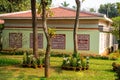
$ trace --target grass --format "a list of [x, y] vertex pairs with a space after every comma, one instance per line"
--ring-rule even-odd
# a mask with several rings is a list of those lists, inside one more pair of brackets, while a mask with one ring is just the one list
[[[61, 67], [62, 62], [62, 58], [56, 57], [51, 57], [50, 64], [51, 65], [50, 70], [50, 78], [47, 79], [48, 80], [115, 80], [115, 72], [112, 71], [112, 67], [111, 65], [113, 61], [112, 60], [108, 60], [94, 59], [90, 59], [90, 69], [85, 71], [71, 71], [61, 70], [60, 65]], [[18, 60], [19, 62], [14, 64], [10, 64], [6, 66], [7, 65], [0, 65], [0, 80], [46, 80], [44, 77], [44, 68], [40, 69], [39, 68], [35, 69], [31, 68], [24, 68], [20, 65], [22, 62], [22, 56], [6, 56], [0, 55], [0, 60], [4, 58], [11, 59], [14, 61], [14, 60]], [[115, 61], [118, 62], [120, 61], [120, 60]]]

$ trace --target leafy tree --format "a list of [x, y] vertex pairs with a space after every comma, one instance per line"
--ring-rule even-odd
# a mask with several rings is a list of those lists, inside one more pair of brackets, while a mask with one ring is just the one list
[[36, 58], [37, 58], [38, 46], [38, 41], [37, 30], [36, 21], [37, 23], [36, 14], [36, 0], [31, 0], [31, 8], [32, 16], [32, 20], [33, 34], [33, 53], [35, 57]]
[[77, 7], [76, 6], [72, 6], [73, 9], [77, 9]]
[[109, 17], [111, 18], [114, 17], [118, 16], [118, 14], [117, 5], [114, 3], [107, 3], [109, 4], [104, 4], [100, 5], [100, 8], [98, 9], [99, 13], [101, 13], [105, 14]]
[[0, 13], [8, 13], [13, 12], [26, 10], [30, 9], [30, 0], [0, 0], [0, 10], [1, 12]]
[[120, 3], [115, 3], [117, 4], [117, 9], [120, 17]]
[[69, 2], [68, 4], [65, 0], [64, 2], [60, 4], [64, 7], [68, 7], [69, 6]]
[[113, 23], [113, 32], [112, 30], [113, 35], [115, 35], [118, 40], [118, 48], [120, 51], [120, 16], [117, 17], [113, 18], [112, 17]]
[[92, 12], [96, 12], [94, 8], [90, 8], [90, 10], [88, 11]]

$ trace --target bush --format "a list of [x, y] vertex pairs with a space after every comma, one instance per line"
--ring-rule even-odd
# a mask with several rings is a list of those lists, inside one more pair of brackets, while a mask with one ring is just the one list
[[119, 58], [120, 54], [118, 53], [112, 53], [109, 55], [109, 59], [112, 60], [117, 60]]
[[28, 53], [29, 52], [24, 52], [23, 59], [23, 67], [35, 67], [33, 68], [40, 67], [42, 65], [43, 67], [44, 63], [44, 58], [40, 56], [39, 56], [37, 60], [33, 55]]
[[116, 75], [114, 75], [118, 78], [114, 80], [120, 80], [120, 64], [118, 64], [114, 62], [112, 63], [113, 71], [117, 72], [116, 73]]
[[69, 68], [75, 68], [75, 69], [79, 68], [80, 69], [81, 68], [88, 69], [89, 65], [89, 57], [86, 57], [86, 60], [85, 57], [80, 57], [79, 55], [73, 54], [71, 58], [69, 59], [68, 57], [64, 57], [63, 60], [62, 68], [66, 68], [64, 69]]
[[117, 79], [115, 80], [120, 80], [120, 65], [117, 69], [116, 74]]
[[5, 55], [23, 55], [24, 51], [1, 51], [0, 54]]

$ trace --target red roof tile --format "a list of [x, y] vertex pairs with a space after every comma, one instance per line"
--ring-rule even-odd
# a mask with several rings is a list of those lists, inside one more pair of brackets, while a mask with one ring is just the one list
[[[51, 9], [54, 14], [54, 16], [52, 17], [57, 18], [68, 18], [75, 17], [76, 13], [76, 11], [72, 9], [68, 8], [58, 7], [56, 8], [51, 8]], [[31, 11], [29, 10], [30, 11], [25, 11], [21, 12], [11, 13], [0, 15], [0, 17], [7, 18], [31, 18]], [[81, 11], [83, 12], [80, 12], [80, 17], [95, 17], [96, 15], [96, 17], [100, 16], [104, 16], [103, 15], [95, 13], [85, 12]], [[40, 15], [37, 15], [38, 18]]]

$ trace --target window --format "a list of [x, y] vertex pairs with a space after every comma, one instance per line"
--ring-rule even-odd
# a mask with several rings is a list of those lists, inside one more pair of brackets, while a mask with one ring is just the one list
[[[42, 49], [43, 47], [43, 34], [42, 33], [38, 33], [38, 48]], [[30, 33], [30, 48], [33, 48], [33, 33]]]
[[89, 46], [90, 38], [89, 34], [79, 34], [77, 35], [78, 41], [78, 50], [89, 50]]
[[22, 46], [22, 33], [9, 33], [9, 47], [14, 48], [21, 48]]
[[51, 45], [52, 49], [65, 49], [65, 34], [56, 34], [54, 38], [52, 38]]

